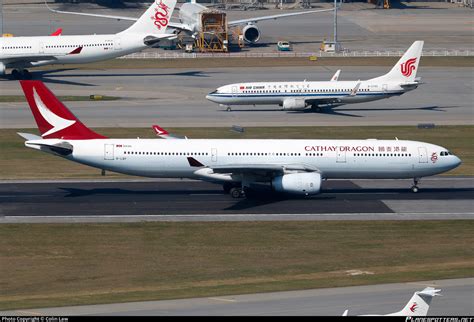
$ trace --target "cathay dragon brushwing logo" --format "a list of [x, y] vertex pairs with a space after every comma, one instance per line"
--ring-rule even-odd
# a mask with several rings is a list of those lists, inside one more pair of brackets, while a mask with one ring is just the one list
[[71, 120], [65, 119], [55, 114], [50, 110], [48, 108], [41, 99], [36, 90], [37, 89], [33, 89], [33, 94], [34, 100], [39, 111], [44, 120], [52, 126], [54, 126], [46, 132], [41, 135], [44, 137], [64, 129], [74, 124], [77, 120]]

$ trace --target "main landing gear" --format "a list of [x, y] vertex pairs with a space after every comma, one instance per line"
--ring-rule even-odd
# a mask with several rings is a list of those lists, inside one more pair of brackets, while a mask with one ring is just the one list
[[32, 79], [32, 74], [26, 69], [17, 70], [19, 69], [13, 69], [11, 73], [12, 78], [18, 80], [27, 80]]
[[236, 199], [239, 198], [243, 198], [246, 196], [245, 189], [241, 187], [242, 186], [238, 183], [226, 183], [223, 185], [223, 189], [225, 193], [229, 193], [231, 196], [231, 197]]
[[418, 178], [414, 178], [413, 180], [414, 182], [413, 187], [412, 185], [411, 189], [413, 193], [417, 193], [419, 191], [418, 184], [420, 179]]

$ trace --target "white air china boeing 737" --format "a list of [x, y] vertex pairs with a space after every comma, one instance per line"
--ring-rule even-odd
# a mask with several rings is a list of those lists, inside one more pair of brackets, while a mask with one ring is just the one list
[[326, 82], [316, 81], [270, 82], [238, 83], [223, 86], [205, 96], [210, 101], [223, 105], [230, 111], [232, 105], [267, 105], [278, 104], [285, 110], [303, 110], [309, 107], [316, 111], [320, 111], [323, 106], [333, 107], [346, 104], [367, 102], [401, 95], [417, 88], [420, 83], [416, 76], [424, 41], [415, 41], [390, 71], [382, 76], [364, 81], [338, 81], [339, 73], [335, 74], [331, 80]]
[[[345, 178], [390, 179], [413, 178], [415, 183], [412, 188], [415, 193], [418, 189], [417, 183], [420, 178], [446, 172], [456, 167], [461, 163], [460, 159], [443, 147], [423, 142], [399, 140], [261, 140], [223, 139], [111, 139], [95, 133], [78, 120], [54, 95], [41, 81], [21, 81], [21, 85], [40, 131], [42, 137], [31, 134], [21, 133], [27, 147], [57, 155], [66, 159], [101, 169], [126, 174], [149, 177], [190, 178], [224, 184], [224, 190], [231, 192], [232, 197], [241, 197], [253, 183], [269, 183], [275, 191], [303, 195], [314, 195], [320, 192], [322, 179]], [[160, 135], [162, 130], [158, 128]]]
[[176, 4], [176, 0], [156, 0], [146, 11], [131, 27], [117, 34], [95, 35], [54, 36], [34, 37], [0, 37], [0, 75], [4, 75], [7, 68], [13, 68], [12, 74], [13, 78], [31, 78], [30, 74], [26, 68], [55, 64], [77, 64], [94, 62], [118, 57], [142, 50], [164, 38], [176, 37], [175, 35], [166, 33], [170, 18]]

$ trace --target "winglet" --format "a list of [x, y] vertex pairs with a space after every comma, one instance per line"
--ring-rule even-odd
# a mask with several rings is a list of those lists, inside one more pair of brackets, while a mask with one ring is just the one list
[[50, 36], [61, 36], [62, 32], [62, 28], [58, 28], [57, 30], [50, 34]]
[[435, 289], [431, 287], [428, 287], [420, 291], [415, 292], [412, 297], [406, 305], [401, 311], [389, 315], [413, 316], [426, 316], [428, 312], [431, 301], [434, 296], [439, 296], [440, 289]]
[[341, 70], [339, 70], [341, 69], [337, 70], [335, 74], [333, 76], [330, 81], [333, 82], [338, 81], [338, 80]]
[[188, 162], [191, 167], [204, 167], [204, 165], [194, 158], [192, 157], [187, 157]]
[[348, 316], [348, 309], [347, 309], [343, 312], [342, 316]]
[[152, 127], [157, 136], [162, 136], [169, 135], [169, 132], [157, 125], [153, 125]]
[[361, 84], [360, 79], [358, 82], [352, 91], [351, 90], [350, 96], [355, 96], [357, 94], [357, 90], [358, 91]]
[[82, 51], [83, 47], [81, 46], [79, 47], [78, 47], [69, 53], [67, 54], [70, 55], [78, 54]]

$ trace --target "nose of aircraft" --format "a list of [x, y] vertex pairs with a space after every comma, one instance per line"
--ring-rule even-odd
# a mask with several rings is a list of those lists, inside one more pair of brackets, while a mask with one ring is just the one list
[[218, 92], [218, 90], [213, 90], [215, 91], [211, 92], [207, 95], [206, 94], [206, 99], [212, 101], [214, 101], [214, 97], [215, 96], [211, 95]]
[[460, 158], [456, 156], [453, 156], [453, 158], [452, 162], [453, 168], [455, 168], [459, 166], [462, 162]]

